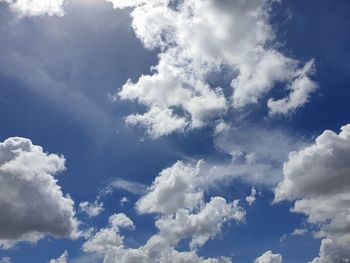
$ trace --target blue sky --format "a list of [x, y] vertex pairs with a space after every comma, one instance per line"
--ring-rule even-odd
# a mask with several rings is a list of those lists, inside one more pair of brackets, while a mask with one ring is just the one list
[[[92, 0], [48, 1], [0, 0], [0, 197], [0, 263], [48, 262], [52, 263], [105, 262], [180, 262], [333, 263], [348, 262], [350, 242], [350, 191], [350, 141], [349, 106], [350, 93], [347, 89], [350, 74], [349, 31], [350, 4], [347, 0], [331, 1], [221, 1], [203, 0], [165, 1]], [[177, 219], [184, 212], [190, 219], [185, 222]], [[104, 231], [114, 237], [110, 240], [100, 235]], [[83, 202], [95, 210], [83, 209]], [[251, 205], [246, 199], [250, 194], [252, 198]]]

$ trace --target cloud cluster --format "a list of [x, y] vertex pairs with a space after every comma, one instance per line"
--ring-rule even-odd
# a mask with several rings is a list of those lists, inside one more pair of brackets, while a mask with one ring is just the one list
[[[115, 215], [110, 218], [110, 226], [102, 229], [89, 239], [83, 246], [84, 252], [97, 253], [104, 256], [104, 263], [115, 262], [116, 258], [121, 263], [141, 262], [146, 263], [154, 262], [181, 263], [228, 263], [232, 261], [228, 258], [216, 258], [204, 259], [196, 254], [196, 249], [202, 246], [210, 239], [220, 233], [225, 224], [232, 221], [241, 222], [245, 216], [245, 211], [239, 206], [238, 201], [228, 202], [223, 197], [213, 196], [207, 203], [204, 198], [204, 190], [199, 179], [199, 166], [186, 165], [181, 162], [177, 162], [172, 166], [162, 171], [149, 189], [148, 193], [139, 199], [136, 207], [139, 213], [158, 213], [160, 217], [154, 222], [159, 232], [151, 237], [146, 244], [138, 248], [126, 248], [123, 243], [123, 238], [120, 234], [120, 227], [134, 228], [132, 222], [122, 214], [116, 215], [123, 219], [124, 224], [113, 224]], [[189, 251], [185, 252], [176, 251], [176, 248], [181, 240], [190, 240]]]
[[[299, 62], [284, 55], [274, 47], [275, 34], [269, 22], [269, 13], [273, 0], [233, 1], [222, 0], [218, 1], [210, 0], [197, 1], [193, 0], [178, 1], [146, 0], [108, 0], [116, 8], [132, 7], [131, 13], [133, 29], [146, 48], [159, 50], [159, 63], [153, 67], [151, 75], [142, 75], [136, 82], [128, 81], [117, 95], [120, 99], [136, 101], [147, 107], [147, 112], [129, 115], [126, 119], [127, 123], [144, 125], [152, 137], [158, 137], [181, 131], [203, 127], [224, 116], [231, 107], [238, 109], [256, 103], [278, 83], [286, 83], [289, 94], [286, 98], [278, 100], [270, 99], [268, 105], [271, 114], [286, 114], [295, 110], [307, 102], [310, 95], [317, 86], [308, 76], [313, 73], [313, 59], [301, 67]], [[223, 68], [228, 68], [231, 73], [231, 95], [225, 95], [224, 91], [227, 87], [213, 84], [211, 76], [222, 72]]]
[[48, 154], [43, 151], [42, 147], [34, 145], [29, 139], [17, 137], [11, 137], [0, 143], [0, 246], [6, 248], [10, 247], [21, 241], [35, 242], [47, 234], [59, 237], [68, 237], [73, 238], [78, 236], [78, 222], [75, 217], [74, 203], [68, 194], [65, 196], [53, 175], [66, 169], [64, 165], [65, 161], [64, 157], [53, 154]]
[[284, 165], [284, 180], [278, 186], [275, 191], [275, 201], [278, 202], [284, 200], [296, 200], [293, 210], [295, 212], [305, 214], [308, 218], [308, 222], [319, 227], [319, 230], [313, 235], [323, 238], [319, 257], [314, 259], [312, 263], [323, 263], [332, 262], [337, 263], [350, 261], [350, 164], [350, 125], [346, 125], [341, 128], [341, 132], [338, 134], [328, 130], [315, 139], [316, 143], [298, 152], [294, 152], [290, 154], [289, 159]]
[[0, 2], [4, 2], [8, 4], [10, 9], [18, 15], [19, 17], [48, 15], [51, 16], [58, 16], [60, 17], [64, 15], [64, 11], [63, 7], [66, 1], [64, 0], [0, 0]]

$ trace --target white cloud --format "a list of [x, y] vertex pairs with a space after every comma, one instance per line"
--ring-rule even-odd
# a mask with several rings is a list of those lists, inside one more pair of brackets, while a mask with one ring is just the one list
[[307, 103], [310, 97], [311, 93], [315, 91], [317, 87], [317, 84], [309, 78], [309, 74], [313, 74], [314, 70], [314, 61], [312, 60], [305, 64], [304, 68], [298, 72], [296, 77], [289, 87], [290, 93], [288, 97], [283, 99], [277, 100], [272, 99], [272, 98], [268, 100], [269, 113], [270, 115], [279, 114], [287, 114], [294, 111], [300, 107]]
[[252, 187], [250, 195], [246, 197], [246, 201], [250, 206], [255, 203], [256, 199], [257, 192], [255, 188], [253, 187]]
[[123, 237], [119, 235], [120, 228], [125, 228], [134, 229], [134, 225], [132, 221], [124, 214], [115, 214], [109, 217], [109, 227], [102, 229], [93, 236], [86, 242], [84, 244], [82, 249], [86, 252], [91, 252], [107, 254], [111, 250], [112, 250], [116, 247], [122, 246], [123, 242]]
[[[156, 178], [146, 194], [140, 198], [137, 204], [137, 210], [141, 213], [159, 213], [155, 223], [158, 233], [149, 238], [145, 245], [135, 248], [128, 248], [124, 246], [123, 241], [124, 237], [120, 235], [119, 229], [112, 226], [102, 229], [94, 236], [89, 239], [83, 246], [84, 252], [97, 253], [104, 257], [104, 263], [111, 263], [117, 261], [123, 263], [151, 263], [155, 262], [164, 263], [231, 263], [230, 258], [213, 258], [205, 259], [197, 255], [195, 250], [205, 244], [208, 240], [213, 238], [218, 235], [226, 224], [233, 221], [238, 223], [244, 220], [245, 212], [239, 205], [239, 201], [235, 200], [231, 202], [227, 202], [224, 198], [216, 196], [211, 197], [210, 202], [205, 202], [204, 197], [204, 191], [205, 185], [200, 177], [200, 162], [195, 166], [189, 164], [187, 165], [181, 162], [177, 162], [173, 166], [163, 170]], [[190, 240], [189, 251], [180, 252], [175, 249], [181, 240]]]
[[153, 213], [155, 212], [165, 214], [172, 214], [181, 208], [193, 209], [198, 206], [199, 206], [203, 198], [203, 191], [199, 190], [198, 187], [197, 178], [199, 174], [199, 163], [196, 168], [190, 165], [186, 165], [179, 161], [169, 168], [163, 170], [157, 178], [154, 181], [147, 194], [142, 197], [137, 203], [137, 208], [140, 213]]
[[124, 179], [121, 178], [117, 178], [111, 182], [108, 187], [109, 188], [117, 189], [119, 190], [123, 190], [131, 193], [135, 195], [141, 195], [145, 193], [147, 188], [147, 186], [141, 183]]
[[123, 205], [129, 202], [129, 199], [128, 198], [124, 196], [124, 198], [123, 196], [120, 200], [120, 204]]
[[350, 251], [347, 249], [350, 245], [350, 181], [349, 177], [350, 171], [350, 125], [346, 125], [341, 128], [341, 132], [337, 134], [331, 131], [327, 130], [316, 139], [314, 144], [298, 152], [294, 152], [290, 154], [289, 159], [284, 165], [284, 179], [278, 186], [275, 191], [275, 202], [286, 200], [296, 200], [293, 211], [298, 213], [302, 213], [306, 215], [309, 223], [319, 227], [319, 231], [315, 232], [314, 235], [323, 239], [320, 251], [320, 256], [313, 261], [318, 263], [335, 262], [346, 262], [350, 261]]
[[43, 151], [42, 147], [34, 145], [29, 139], [17, 137], [12, 137], [0, 143], [0, 246], [7, 248], [12, 246], [21, 241], [35, 242], [47, 234], [59, 237], [68, 237], [72, 238], [78, 236], [77, 228], [78, 222], [75, 217], [74, 203], [68, 194], [65, 196], [53, 175], [66, 169], [64, 165], [65, 161], [64, 157], [53, 154], [48, 154]]
[[255, 260], [255, 263], [282, 263], [282, 256], [279, 254], [274, 254], [270, 251], [268, 251], [266, 252]]
[[80, 209], [90, 217], [95, 217], [99, 215], [104, 209], [103, 207], [103, 203], [99, 203], [96, 201], [93, 203], [92, 203], [85, 201], [86, 202], [81, 202], [79, 205]]
[[166, 239], [171, 244], [176, 244], [181, 240], [191, 238], [190, 247], [194, 249], [203, 245], [211, 238], [216, 236], [221, 231], [223, 224], [234, 219], [237, 223], [244, 219], [245, 213], [238, 205], [238, 200], [228, 204], [225, 199], [221, 197], [212, 197], [212, 199], [207, 203], [196, 213], [191, 214], [191, 211], [186, 209], [180, 209], [173, 215], [163, 217], [156, 221], [156, 226], [160, 231], [160, 235]]
[[293, 236], [302, 236], [306, 234], [307, 233], [307, 229], [303, 228], [297, 228], [296, 230], [295, 228], [291, 234]]
[[49, 263], [67, 263], [68, 256], [68, 252], [66, 250], [59, 258], [55, 259], [51, 259]]
[[[137, 1], [127, 0], [120, 1], [108, 0], [113, 3], [113, 8], [121, 8], [132, 7], [131, 15], [133, 29], [146, 48], [159, 50], [159, 63], [152, 68], [153, 73], [149, 75], [142, 75], [135, 84], [129, 80], [122, 88], [118, 95], [121, 99], [136, 101], [148, 107], [145, 113], [129, 115], [126, 119], [127, 123], [144, 125], [149, 133], [154, 138], [167, 135], [173, 132], [180, 132], [197, 128], [212, 124], [226, 114], [230, 107], [241, 108], [252, 103], [256, 103], [274, 87], [276, 83], [282, 82], [288, 84], [290, 88], [290, 93], [287, 99], [280, 101], [269, 100], [269, 106], [274, 113], [293, 111], [306, 103], [315, 85], [308, 76], [314, 61], [310, 60], [303, 69], [296, 60], [286, 57], [271, 44], [275, 39], [274, 31], [269, 23], [269, 14], [273, 0], [233, 1], [215, 1], [211, 0], [199, 1], [191, 0], [181, 1], [141, 0]], [[228, 67], [232, 71], [231, 78], [231, 87], [234, 94], [230, 97], [225, 96], [221, 87], [211, 86], [209, 74], [220, 74], [222, 66]]]
[[52, 16], [58, 16], [60, 17], [64, 15], [64, 11], [63, 7], [66, 1], [64, 0], [0, 0], [0, 2], [4, 2], [8, 4], [11, 10], [16, 13], [19, 17], [47, 15]]

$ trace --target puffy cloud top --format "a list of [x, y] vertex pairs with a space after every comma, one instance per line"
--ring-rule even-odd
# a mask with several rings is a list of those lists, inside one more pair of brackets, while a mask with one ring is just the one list
[[296, 200], [293, 211], [305, 214], [310, 224], [315, 224], [320, 230], [314, 234], [318, 237], [323, 238], [319, 256], [313, 260], [313, 263], [326, 263], [331, 262], [338, 263], [350, 261], [350, 164], [350, 125], [342, 126], [340, 134], [327, 130], [316, 139], [314, 144], [298, 152], [294, 152], [290, 154], [289, 159], [284, 165], [284, 179], [278, 186], [275, 191], [275, 201], [290, 200]]
[[255, 263], [282, 263], [282, 256], [279, 254], [274, 254], [270, 251], [268, 251], [266, 252], [255, 260]]
[[42, 147], [34, 145], [29, 139], [14, 137], [6, 140], [0, 144], [0, 245], [6, 248], [11, 246], [20, 241], [30, 241], [35, 242], [43, 236], [47, 234], [53, 235], [59, 237], [73, 237], [77, 236], [77, 229], [78, 223], [75, 218], [74, 203], [72, 199], [68, 196], [64, 196], [53, 175], [65, 169], [65, 160], [63, 156], [59, 156], [55, 154], [48, 154], [43, 151]]

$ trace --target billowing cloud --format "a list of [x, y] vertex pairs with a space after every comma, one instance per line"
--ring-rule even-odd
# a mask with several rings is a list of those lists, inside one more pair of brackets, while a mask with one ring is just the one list
[[59, 258], [55, 259], [51, 259], [49, 263], [67, 263], [68, 256], [68, 252], [66, 250]]
[[[159, 63], [153, 67], [151, 75], [142, 75], [136, 82], [128, 81], [118, 93], [117, 97], [126, 100], [136, 101], [148, 107], [145, 113], [132, 114], [125, 119], [127, 123], [145, 126], [149, 134], [155, 138], [177, 132], [198, 128], [208, 125], [212, 125], [213, 121], [225, 116], [230, 107], [240, 109], [250, 104], [256, 103], [274, 87], [276, 83], [286, 83], [290, 94], [284, 100], [269, 100], [269, 107], [272, 113], [287, 113], [296, 109], [306, 103], [316, 84], [309, 79], [314, 64], [313, 59], [302, 68], [298, 61], [285, 56], [272, 45], [275, 38], [274, 31], [269, 23], [269, 14], [273, 0], [255, 1], [215, 1], [211, 0], [199, 1], [193, 0], [179, 1], [123, 0], [125, 1], [109, 0], [115, 8], [133, 7], [131, 13], [133, 29], [146, 48], [159, 50]], [[225, 95], [222, 87], [212, 84], [211, 76], [222, 73], [223, 67], [230, 69], [232, 95]]]
[[[142, 197], [137, 203], [137, 208], [140, 213], [153, 213], [172, 214], [181, 208], [194, 209], [203, 200], [203, 192], [198, 188], [199, 164], [195, 168], [190, 165], [186, 165], [182, 162], [178, 161], [173, 166], [163, 170], [160, 174], [154, 181], [147, 194]], [[167, 197], [171, 196], [171, 198]]]
[[52, 16], [59, 16], [59, 17], [64, 15], [64, 11], [63, 7], [66, 1], [64, 0], [0, 0], [0, 2], [4, 2], [8, 4], [10, 9], [18, 15], [19, 17], [47, 15]]
[[284, 165], [284, 179], [278, 186], [275, 191], [275, 201], [278, 202], [284, 200], [296, 200], [293, 211], [298, 213], [302, 213], [306, 215], [309, 223], [318, 226], [319, 230], [313, 235], [323, 238], [319, 257], [312, 262], [319, 263], [333, 262], [337, 263], [350, 261], [350, 253], [349, 249], [350, 243], [350, 147], [350, 125], [346, 125], [341, 128], [341, 132], [338, 134], [328, 130], [324, 132], [316, 139], [314, 144], [298, 152], [294, 152], [290, 154], [289, 159]]
[[103, 207], [103, 203], [98, 203], [98, 201], [96, 201], [93, 203], [92, 203], [85, 201], [86, 202], [81, 202], [79, 205], [80, 210], [85, 213], [90, 217], [95, 217], [99, 215], [104, 209]]
[[274, 254], [270, 251], [268, 251], [266, 252], [255, 260], [255, 263], [282, 263], [282, 256], [279, 254]]
[[0, 246], [7, 248], [12, 246], [21, 241], [26, 241], [35, 242], [45, 235], [52, 235], [58, 237], [67, 237], [72, 238], [77, 237], [77, 233], [78, 222], [75, 217], [74, 203], [69, 195], [64, 195], [61, 189], [53, 175], [62, 171], [65, 169], [65, 160], [63, 156], [59, 156], [55, 154], [48, 154], [44, 152], [42, 147], [34, 145], [29, 139], [17, 137], [11, 137], [0, 143]]
[[109, 228], [103, 228], [87, 241], [83, 246], [83, 250], [86, 252], [92, 252], [97, 253], [108, 254], [112, 250], [117, 247], [123, 247], [123, 237], [119, 235], [120, 228], [125, 228], [134, 229], [134, 225], [132, 221], [124, 214], [115, 214], [109, 217]]
[[[110, 219], [110, 227], [101, 229], [83, 245], [83, 251], [91, 253], [96, 253], [102, 255], [105, 263], [113, 262], [117, 261], [123, 263], [139, 262], [146, 263], [156, 262], [169, 263], [197, 263], [229, 263], [232, 261], [228, 258], [214, 258], [204, 259], [196, 254], [196, 249], [204, 245], [208, 240], [216, 237], [221, 231], [226, 224], [233, 221], [238, 223], [244, 220], [245, 212], [239, 205], [239, 201], [235, 200], [231, 202], [227, 202], [224, 198], [217, 196], [213, 196], [207, 203], [204, 198], [204, 185], [200, 178], [200, 162], [195, 166], [178, 162], [172, 166], [162, 171], [156, 178], [146, 194], [139, 199], [136, 206], [139, 213], [159, 213], [154, 225], [158, 228], [158, 233], [149, 238], [145, 245], [135, 248], [128, 248], [124, 246], [119, 227], [114, 227]], [[190, 240], [189, 247], [189, 251], [179, 252], [176, 249], [181, 240]], [[129, 220], [125, 219], [129, 224], [125, 225], [133, 228], [133, 224]]]

